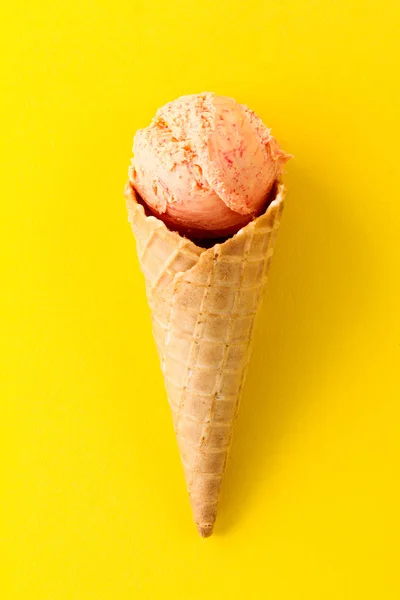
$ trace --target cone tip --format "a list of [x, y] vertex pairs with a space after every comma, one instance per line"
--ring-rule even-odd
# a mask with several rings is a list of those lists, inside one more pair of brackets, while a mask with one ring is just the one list
[[197, 524], [197, 528], [199, 533], [202, 538], [207, 538], [211, 536], [213, 532], [213, 524], [205, 524], [203, 525]]

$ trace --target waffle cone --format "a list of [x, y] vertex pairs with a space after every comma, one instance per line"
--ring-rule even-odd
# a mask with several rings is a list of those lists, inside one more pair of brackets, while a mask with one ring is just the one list
[[283, 207], [284, 185], [278, 185], [274, 199], [263, 214], [251, 222], [232, 237], [207, 249], [168, 229], [162, 221], [153, 216], [148, 216], [136, 196], [134, 188], [128, 181], [125, 191], [129, 218], [136, 240], [140, 265], [145, 277], [147, 296], [151, 311], [154, 337], [157, 345], [195, 522], [201, 537], [208, 537], [212, 532], [216, 516], [219, 492], [250, 353], [250, 343], [254, 320], [263, 290]]

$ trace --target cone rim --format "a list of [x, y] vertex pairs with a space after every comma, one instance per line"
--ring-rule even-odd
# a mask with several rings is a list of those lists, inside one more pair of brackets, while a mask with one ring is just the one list
[[188, 248], [200, 255], [208, 251], [212, 252], [215, 247], [219, 246], [243, 236], [250, 231], [260, 219], [262, 219], [279, 208], [283, 207], [286, 190], [285, 185], [278, 179], [274, 185], [275, 191], [275, 195], [266, 208], [265, 211], [241, 228], [234, 234], [226, 237], [221, 241], [217, 241], [209, 247], [204, 247], [197, 244], [191, 239], [168, 227], [163, 221], [153, 214], [147, 214], [144, 205], [138, 201], [138, 193], [129, 179], [126, 183], [124, 191], [128, 213], [129, 222], [132, 222], [132, 215], [133, 211], [139, 211], [142, 217], [154, 223], [170, 235], [173, 236], [177, 243], [184, 241]]

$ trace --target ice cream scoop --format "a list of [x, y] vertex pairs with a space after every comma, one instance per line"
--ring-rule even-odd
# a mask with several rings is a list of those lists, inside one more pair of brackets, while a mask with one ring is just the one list
[[193, 238], [216, 238], [233, 234], [262, 212], [268, 202], [268, 195], [290, 156], [281, 150], [270, 131], [253, 111], [230, 98], [208, 93], [202, 93], [181, 97], [159, 109], [150, 126], [136, 132], [133, 149], [134, 155], [129, 173], [130, 181], [150, 211], [165, 222], [167, 226]]

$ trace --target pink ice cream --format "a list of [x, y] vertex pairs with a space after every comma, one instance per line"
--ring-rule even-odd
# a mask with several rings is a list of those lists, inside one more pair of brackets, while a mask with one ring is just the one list
[[291, 157], [282, 151], [268, 129], [254, 112], [230, 98], [208, 93], [203, 93], [181, 97], [159, 109], [149, 127], [138, 131], [135, 136], [130, 177], [131, 182], [152, 213], [164, 221], [170, 228], [195, 238], [212, 238], [233, 234], [263, 211], [268, 201], [268, 195], [281, 173], [283, 165]]

